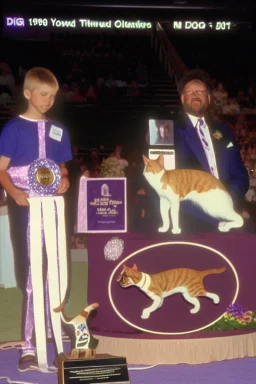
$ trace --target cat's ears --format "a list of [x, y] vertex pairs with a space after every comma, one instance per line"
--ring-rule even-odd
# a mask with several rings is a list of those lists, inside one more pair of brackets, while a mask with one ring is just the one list
[[[157, 163], [162, 167], [160, 168], [164, 168], [164, 156], [161, 152], [160, 154], [156, 161], [157, 161]], [[150, 161], [145, 155], [141, 155], [143, 156], [144, 165], [147, 166]]]
[[164, 156], [161, 152], [158, 158], [157, 159], [157, 163], [162, 167], [160, 168], [164, 168]]
[[145, 167], [146, 166], [147, 166], [150, 161], [145, 155], [142, 155]]

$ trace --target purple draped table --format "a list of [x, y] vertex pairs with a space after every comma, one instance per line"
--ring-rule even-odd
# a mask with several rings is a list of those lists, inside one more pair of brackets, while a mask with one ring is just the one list
[[[256, 260], [255, 256], [256, 236], [252, 234], [237, 232], [226, 234], [194, 234], [174, 236], [167, 234], [151, 236], [130, 233], [124, 234], [88, 234], [88, 259], [89, 265], [88, 302], [99, 302], [99, 309], [97, 315], [92, 322], [91, 329], [95, 334], [113, 337], [142, 338], [189, 338], [212, 337], [220, 336], [220, 332], [208, 332], [204, 330], [206, 326], [213, 324], [222, 317], [230, 304], [239, 303], [249, 310], [256, 312], [255, 294], [253, 289], [256, 269]], [[194, 314], [190, 313], [191, 306], [180, 293], [165, 298], [162, 307], [151, 314], [150, 319], [141, 319], [142, 310], [152, 304], [152, 300], [136, 287], [121, 288], [116, 280], [122, 270], [123, 263], [130, 268], [135, 263], [140, 271], [151, 274], [175, 268], [189, 268], [199, 270], [226, 267], [226, 271], [221, 274], [209, 275], [204, 278], [205, 290], [216, 293], [220, 298], [220, 304], [214, 304], [210, 298], [199, 297], [201, 307], [198, 313]], [[251, 332], [255, 329], [234, 331], [221, 331], [221, 336], [229, 335], [233, 333]]]

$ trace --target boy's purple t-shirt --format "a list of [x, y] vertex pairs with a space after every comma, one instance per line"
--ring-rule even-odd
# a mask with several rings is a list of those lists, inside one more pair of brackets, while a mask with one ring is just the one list
[[[36, 121], [32, 121], [19, 117], [10, 120], [4, 127], [0, 139], [0, 155], [11, 158], [10, 166], [26, 166], [31, 164], [35, 160], [39, 158], [39, 151], [38, 128], [37, 130], [38, 122]], [[46, 157], [51, 159], [58, 164], [63, 163], [72, 159], [71, 147], [67, 129], [58, 122], [47, 120], [45, 126]], [[49, 136], [52, 125], [63, 130], [61, 141], [59, 141]]]

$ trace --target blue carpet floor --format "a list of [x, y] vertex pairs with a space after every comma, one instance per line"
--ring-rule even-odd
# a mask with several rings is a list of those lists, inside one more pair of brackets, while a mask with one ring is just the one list
[[[199, 365], [188, 365], [184, 364], [176, 365], [161, 365], [148, 370], [130, 371], [131, 384], [256, 384], [256, 358], [245, 358], [243, 359], [232, 360]], [[18, 350], [12, 349], [0, 350], [0, 377], [8, 377], [15, 383], [20, 382], [44, 384], [57, 384], [57, 374], [46, 374], [31, 371], [23, 373], [19, 373], [17, 369], [17, 363], [19, 358], [19, 354]], [[54, 357], [53, 345], [48, 344], [48, 352], [49, 364], [52, 364]], [[0, 384], [7, 384], [7, 379], [0, 379]], [[132, 366], [128, 368], [134, 368]]]

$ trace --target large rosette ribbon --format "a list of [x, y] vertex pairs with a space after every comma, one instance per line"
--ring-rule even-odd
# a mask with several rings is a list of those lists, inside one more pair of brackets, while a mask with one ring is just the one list
[[[29, 193], [29, 224], [27, 233], [28, 253], [30, 260], [30, 266], [27, 284], [27, 302], [25, 324], [25, 333], [27, 352], [32, 348], [31, 342], [34, 322], [36, 342], [36, 349], [39, 369], [43, 372], [51, 372], [54, 368], [48, 367], [47, 358], [46, 334], [51, 323], [58, 354], [63, 352], [63, 347], [60, 314], [53, 311], [53, 309], [59, 307], [65, 298], [68, 280], [64, 205], [64, 200], [62, 196], [56, 196], [61, 180], [61, 174], [59, 166], [53, 161], [45, 157], [45, 122], [38, 122], [39, 141], [39, 158], [27, 167], [12, 167], [7, 171], [14, 185]], [[47, 278], [44, 282], [45, 264], [47, 264]], [[43, 254], [43, 245], [45, 245], [46, 255]], [[45, 320], [47, 316], [47, 327]]]

